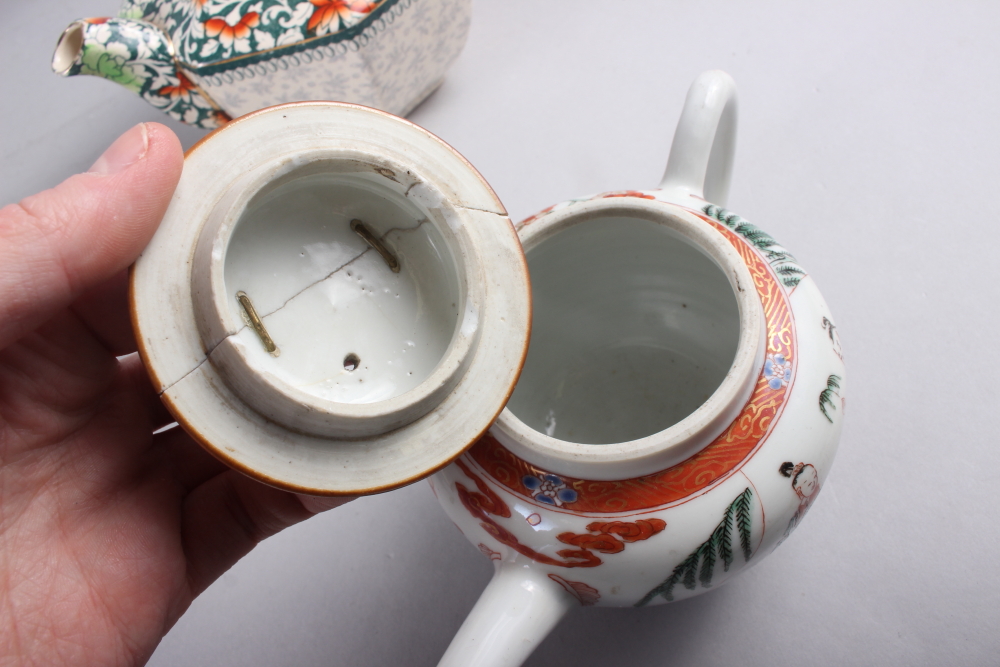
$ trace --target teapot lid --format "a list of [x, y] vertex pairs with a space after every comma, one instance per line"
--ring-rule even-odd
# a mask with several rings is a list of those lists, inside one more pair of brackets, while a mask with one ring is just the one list
[[512, 392], [527, 353], [532, 309], [527, 265], [516, 233], [494, 191], [465, 159], [438, 137], [403, 119], [369, 108], [336, 102], [303, 102], [273, 107], [245, 115], [210, 134], [188, 152], [181, 179], [159, 229], [132, 269], [130, 297], [133, 323], [142, 358], [163, 401], [179, 423], [216, 457], [266, 483], [305, 494], [352, 495], [380, 492], [411, 483], [450, 463], [491, 426]]

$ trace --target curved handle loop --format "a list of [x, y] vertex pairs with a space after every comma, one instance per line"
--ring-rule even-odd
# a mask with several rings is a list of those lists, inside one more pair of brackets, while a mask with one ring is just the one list
[[667, 166], [659, 188], [676, 190], [703, 198], [720, 206], [725, 206], [730, 184], [735, 147], [737, 118], [737, 99], [735, 82], [728, 74], [720, 70], [712, 70], [701, 73], [690, 87], [681, 116], [676, 129]]

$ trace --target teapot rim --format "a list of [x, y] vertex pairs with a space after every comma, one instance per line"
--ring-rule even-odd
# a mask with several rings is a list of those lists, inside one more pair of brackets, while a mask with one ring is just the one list
[[541, 243], [562, 231], [585, 221], [613, 215], [648, 220], [671, 228], [708, 255], [727, 276], [739, 309], [740, 332], [734, 360], [724, 379], [708, 399], [691, 414], [667, 428], [639, 439], [610, 444], [593, 445], [562, 440], [531, 429], [506, 406], [490, 431], [498, 442], [522, 459], [541, 468], [574, 477], [597, 480], [628, 479], [662, 471], [687, 459], [706, 447], [732, 423], [748, 400], [756, 384], [766, 351], [766, 321], [755, 289], [743, 289], [754, 284], [746, 264], [724, 235], [687, 208], [678, 204], [636, 197], [598, 197], [549, 212], [541, 219], [519, 226], [519, 234], [526, 256]]

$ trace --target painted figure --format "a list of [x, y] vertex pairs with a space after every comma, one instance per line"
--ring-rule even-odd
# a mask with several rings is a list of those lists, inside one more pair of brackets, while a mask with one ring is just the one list
[[784, 535], [787, 538], [805, 515], [820, 489], [818, 474], [815, 468], [812, 464], [785, 462], [779, 468], [780, 474], [791, 479], [791, 485], [799, 500], [799, 505], [785, 530]]

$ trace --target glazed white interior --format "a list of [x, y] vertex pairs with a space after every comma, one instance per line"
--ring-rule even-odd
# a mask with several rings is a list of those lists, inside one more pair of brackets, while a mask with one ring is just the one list
[[[225, 256], [225, 283], [233, 316], [246, 323], [237, 334], [256, 368], [322, 400], [344, 403], [374, 403], [402, 395], [427, 379], [443, 358], [455, 334], [464, 300], [453, 254], [439, 230], [415, 203], [387, 186], [390, 181], [367, 168], [356, 172], [292, 174], [250, 201], [234, 228]], [[268, 354], [235, 295], [240, 291], [248, 295], [280, 354]], [[383, 257], [351, 228], [351, 220], [361, 220], [400, 262], [400, 272], [394, 273]]]
[[648, 220], [617, 216], [588, 219], [542, 241], [527, 253], [533, 296], [533, 326], [527, 361], [508, 408], [529, 427], [555, 439], [584, 444], [605, 444], [637, 440], [668, 428], [691, 414], [717, 390], [733, 363], [739, 342], [740, 314], [734, 291], [725, 273], [712, 258], [677, 231]]
[[[478, 289], [467, 281], [469, 255], [463, 230], [450, 222], [456, 213], [438, 192], [416, 174], [392, 163], [373, 164], [350, 153], [322, 153], [293, 160], [281, 159], [244, 177], [214, 208], [201, 233], [192, 268], [192, 294], [208, 359], [235, 392], [263, 416], [302, 432], [331, 437], [362, 437], [380, 434], [412, 422], [434, 408], [462, 377], [479, 337]], [[351, 226], [359, 220], [374, 240], [370, 243]], [[259, 331], [243, 300], [248, 299], [263, 328]]]
[[528, 259], [533, 291], [533, 330], [526, 365], [510, 401], [491, 432], [516, 455], [545, 469], [587, 479], [624, 479], [663, 470], [702, 450], [734, 420], [753, 390], [763, 362], [765, 331], [762, 309], [746, 264], [726, 237], [686, 209], [665, 202], [633, 197], [610, 197], [575, 203], [547, 214], [523, 227], [519, 234]]

